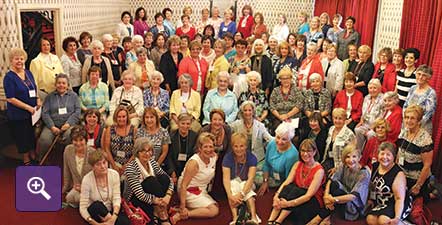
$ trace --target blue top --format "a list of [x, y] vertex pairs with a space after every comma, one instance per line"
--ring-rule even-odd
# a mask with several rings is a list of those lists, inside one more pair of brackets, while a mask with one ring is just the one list
[[[32, 74], [29, 70], [25, 70], [25, 80], [22, 80], [16, 73], [12, 71], [8, 71], [5, 76], [3, 81], [4, 91], [5, 89], [6, 98], [15, 98], [33, 107], [37, 106], [37, 87], [34, 78]], [[22, 120], [31, 118], [31, 113], [23, 109], [19, 108], [12, 104], [8, 102], [7, 105], [7, 115], [9, 120]], [[29, 94], [29, 90], [35, 90], [36, 96], [31, 98]]]
[[235, 121], [237, 117], [237, 114], [239, 110], [237, 103], [237, 97], [232, 91], [228, 90], [224, 96], [219, 95], [218, 89], [215, 88], [208, 91], [206, 98], [204, 102], [203, 109], [204, 117], [203, 124], [208, 124], [210, 121], [210, 114], [211, 110], [216, 109], [220, 109], [224, 111], [226, 118], [226, 123], [231, 123]]
[[308, 23], [306, 22], [299, 26], [298, 34], [306, 35], [304, 34], [307, 32], [309, 32], [310, 28]]
[[218, 36], [219, 38], [223, 38], [224, 35], [228, 32], [229, 32], [233, 35], [235, 35], [236, 31], [236, 23], [233, 21], [232, 21], [226, 26], [225, 27], [225, 22], [222, 22], [219, 29]]
[[[60, 95], [56, 90], [47, 95], [43, 104], [42, 113], [42, 119], [47, 127], [50, 128], [54, 126], [60, 129], [66, 122], [71, 126], [78, 124], [80, 120], [81, 108], [79, 99], [75, 92], [68, 90], [64, 95]], [[66, 108], [66, 112], [60, 112], [59, 108]]]
[[275, 139], [272, 139], [268, 144], [266, 148], [266, 152], [265, 161], [263, 168], [263, 172], [268, 172], [271, 177], [275, 178], [274, 174], [277, 173], [279, 174], [279, 181], [282, 183], [288, 176], [292, 167], [299, 159], [299, 155], [297, 150], [295, 146], [290, 142], [290, 148], [286, 151], [282, 153], [278, 152]]
[[230, 168], [230, 179], [232, 180], [238, 177], [243, 181], [247, 180], [248, 178], [248, 172], [250, 167], [256, 167], [257, 165], [257, 159], [255, 155], [250, 151], [246, 151], [246, 161], [244, 164], [236, 163], [235, 164], [234, 155], [232, 151], [228, 151], [224, 157], [222, 162], [222, 166], [225, 167]]
[[148, 107], [158, 108], [161, 112], [168, 113], [169, 113], [170, 103], [169, 97], [169, 93], [165, 90], [161, 88], [160, 87], [160, 91], [159, 96], [155, 97], [152, 93], [150, 88], [146, 89], [145, 89], [143, 93], [144, 105], [145, 108]]

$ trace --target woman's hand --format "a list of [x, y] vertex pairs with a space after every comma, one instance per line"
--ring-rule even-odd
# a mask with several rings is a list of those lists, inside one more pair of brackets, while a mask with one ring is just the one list
[[185, 208], [180, 208], [179, 212], [180, 216], [180, 218], [184, 220], [184, 219], [188, 219], [188, 217], [189, 217], [187, 208], [183, 207]]
[[61, 127], [61, 131], [65, 131], [69, 129], [70, 127], [71, 126], [67, 123], [63, 124], [63, 126]]
[[411, 194], [414, 196], [418, 195], [420, 192], [421, 186], [417, 184], [415, 184], [411, 189]]
[[54, 126], [50, 128], [52, 133], [55, 135], [58, 135], [60, 133], [60, 129]]
[[269, 191], [268, 184], [268, 182], [263, 182], [259, 189], [257, 193], [259, 197], [260, 196], [263, 196], [265, 193]]
[[399, 224], [399, 220], [400, 221], [398, 217], [395, 217], [395, 218], [388, 220], [390, 221], [386, 224], [391, 225], [395, 225]]
[[285, 208], [290, 207], [290, 203], [285, 199], [282, 198], [282, 200], [281, 198], [279, 204], [281, 208]]
[[336, 168], [334, 168], [336, 167], [332, 168], [328, 170], [329, 176], [330, 177], [336, 172]]
[[288, 115], [287, 114], [283, 114], [279, 116], [279, 120], [284, 121], [287, 119], [288, 119]]
[[27, 105], [26, 110], [27, 111], [30, 113], [32, 114], [30, 115], [34, 115], [34, 114], [36, 111], [34, 107]]
[[42, 102], [40, 98], [37, 98], [37, 110], [41, 108], [42, 104]]
[[330, 204], [334, 205], [334, 199], [332, 195], [328, 194], [329, 195], [325, 195], [324, 198], [324, 202], [326, 205]]
[[280, 200], [278, 196], [276, 194], [275, 197], [273, 199], [273, 205], [272, 203], [273, 208], [277, 209], [278, 210], [282, 209], [281, 208], [280, 204]]
[[240, 194], [235, 194], [237, 195], [233, 195], [228, 198], [229, 202], [229, 204], [230, 206], [235, 208], [239, 205], [241, 204], [242, 200], [242, 198]]

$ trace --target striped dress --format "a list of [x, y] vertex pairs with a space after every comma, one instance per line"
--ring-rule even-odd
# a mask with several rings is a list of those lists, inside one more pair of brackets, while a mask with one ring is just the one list
[[399, 104], [402, 107], [404, 104], [407, 97], [408, 93], [410, 89], [413, 85], [416, 85], [416, 76], [415, 71], [408, 77], [405, 76], [405, 69], [403, 69], [397, 72], [397, 92], [399, 96], [400, 101]]

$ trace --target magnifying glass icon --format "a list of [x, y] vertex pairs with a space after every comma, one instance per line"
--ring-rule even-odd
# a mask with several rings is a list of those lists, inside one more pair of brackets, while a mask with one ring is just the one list
[[32, 177], [28, 180], [27, 185], [27, 189], [33, 194], [41, 194], [46, 200], [50, 200], [51, 198], [51, 197], [45, 190], [45, 183], [43, 179], [39, 177]]

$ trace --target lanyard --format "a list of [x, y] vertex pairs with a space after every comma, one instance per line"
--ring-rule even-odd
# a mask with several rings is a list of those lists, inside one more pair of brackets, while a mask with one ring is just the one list
[[[65, 102], [65, 104], [64, 102], [63, 107], [60, 107], [60, 98], [63, 98], [63, 96], [59, 95], [57, 95], [57, 102], [59, 110], [61, 108], [66, 108], [66, 107], [68, 104], [68, 100], [69, 100], [67, 96]], [[64, 94], [67, 95], [67, 93]]]

